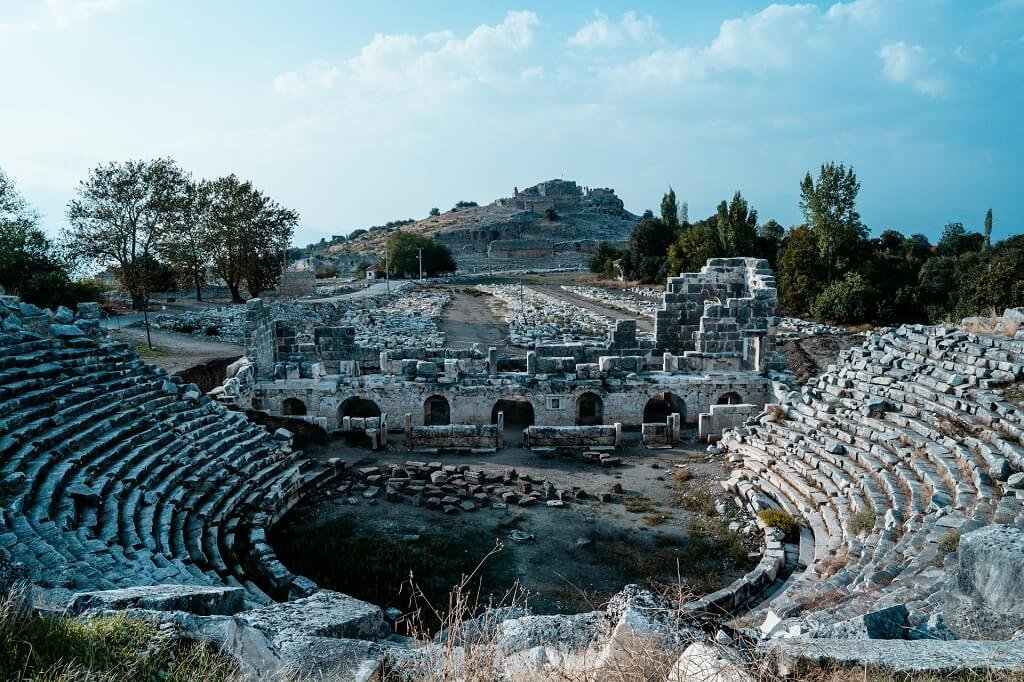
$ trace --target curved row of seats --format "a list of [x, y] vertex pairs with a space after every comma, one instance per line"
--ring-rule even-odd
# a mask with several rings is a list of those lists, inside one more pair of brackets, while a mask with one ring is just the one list
[[943, 559], [952, 544], [951, 534], [968, 532], [989, 523], [1024, 523], [1024, 492], [1007, 483], [1013, 473], [1024, 471], [1024, 409], [998, 395], [999, 386], [1024, 380], [1024, 340], [974, 334], [947, 327], [913, 325], [868, 337], [862, 346], [843, 352], [835, 365], [803, 390], [749, 423], [723, 434], [723, 446], [741, 457], [726, 486], [741, 495], [761, 494], [802, 521], [808, 542], [801, 542], [801, 564], [807, 567], [794, 572], [787, 585], [764, 605], [784, 617], [798, 618], [811, 629], [898, 603], [926, 614], [935, 610]]
[[287, 590], [295, 580], [265, 546], [254, 552], [252, 537], [261, 524], [268, 524], [311, 488], [326, 484], [336, 473], [332, 467], [313, 464], [292, 450], [289, 442], [272, 438], [264, 428], [200, 394], [194, 386], [183, 386], [168, 379], [165, 371], [142, 362], [126, 345], [59, 330], [46, 332], [47, 312], [18, 324], [11, 324], [9, 306], [0, 340], [0, 544], [30, 570], [34, 582], [60, 595], [78, 591], [167, 583], [244, 586], [250, 606], [267, 603], [273, 595], [296, 596]]

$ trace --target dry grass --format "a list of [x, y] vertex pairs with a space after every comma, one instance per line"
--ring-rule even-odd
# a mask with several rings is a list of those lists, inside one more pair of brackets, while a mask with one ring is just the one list
[[943, 556], [957, 550], [961, 537], [961, 532], [954, 530], [943, 535], [938, 544], [938, 548]]
[[624, 507], [627, 512], [648, 514], [656, 512], [657, 509], [653, 502], [647, 497], [638, 495], [639, 496], [626, 496], [623, 500]]
[[680, 467], [673, 470], [672, 478], [674, 483], [684, 483], [692, 479], [692, 473], [688, 467]]
[[848, 546], [844, 545], [833, 555], [825, 558], [818, 564], [821, 580], [826, 580], [834, 575], [840, 570], [847, 565], [849, 560], [848, 551]]
[[772, 403], [765, 406], [766, 417], [765, 418], [767, 422], [778, 423], [784, 421], [787, 417], [786, 410], [781, 405]]
[[712, 516], [715, 512], [715, 498], [708, 485], [699, 481], [693, 481], [675, 486], [677, 493], [673, 499], [673, 504], [681, 509], [706, 516]]
[[131, 619], [122, 614], [90, 619], [45, 616], [34, 612], [25, 591], [15, 590], [0, 599], [0, 679], [73, 682], [99, 681], [112, 682], [120, 680], [186, 682], [241, 680], [241, 676], [233, 660], [199, 643], [186, 642], [160, 632], [155, 624], [139, 619]]
[[850, 521], [850, 531], [856, 535], [863, 535], [870, 534], [874, 528], [876, 521], [876, 517], [873, 511], [865, 509], [852, 513]]

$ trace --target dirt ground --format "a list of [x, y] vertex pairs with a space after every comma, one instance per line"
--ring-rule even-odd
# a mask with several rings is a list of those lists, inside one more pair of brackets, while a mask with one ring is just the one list
[[795, 339], [778, 343], [778, 349], [784, 356], [790, 369], [801, 383], [805, 383], [810, 379], [823, 373], [829, 365], [835, 363], [841, 351], [861, 344], [863, 339], [860, 335], [847, 334], [845, 335], [820, 335]]
[[111, 338], [131, 344], [144, 360], [167, 370], [170, 374], [202, 364], [209, 360], [227, 357], [239, 357], [244, 354], [244, 347], [237, 345], [203, 340], [186, 334], [152, 329], [151, 334], [154, 348], [150, 349], [147, 344], [145, 329], [139, 326], [134, 326], [110, 331]]
[[[497, 543], [502, 550], [489, 560], [501, 564], [495, 586], [499, 593], [515, 581], [530, 594], [529, 604], [537, 613], [577, 612], [597, 608], [626, 584], [639, 581], [655, 587], [677, 582], [680, 574], [695, 593], [718, 589], [743, 572], [742, 567], [723, 564], [720, 556], [692, 556], [691, 523], [709, 515], [682, 507], [678, 495], [686, 490], [711, 491], [701, 505], [713, 505], [714, 498], [727, 499], [716, 482], [726, 476], [722, 462], [708, 455], [700, 444], [693, 441], [673, 449], [648, 450], [635, 444], [622, 450], [624, 465], [607, 469], [568, 454], [546, 459], [528, 450], [509, 448], [493, 454], [466, 456], [413, 452], [392, 445], [387, 451], [369, 452], [338, 441], [305, 449], [307, 454], [319, 459], [338, 457], [353, 466], [400, 464], [410, 460], [462, 464], [497, 475], [509, 467], [538, 481], [549, 480], [559, 488], [582, 487], [588, 496], [558, 509], [539, 505], [529, 507], [487, 508], [453, 515], [403, 502], [356, 498], [352, 505], [346, 492], [295, 511], [278, 526], [275, 548], [287, 566], [301, 569], [308, 549], [299, 538], [316, 528], [332, 527], [372, 534], [381, 543], [429, 543], [434, 536], [462, 538], [463, 542], [452, 550], [466, 555], [449, 570], [470, 571]], [[321, 572], [314, 579], [339, 581], [332, 587], [359, 596], [360, 585], [351, 583], [352, 561], [339, 565], [337, 575]], [[402, 607], [398, 584], [382, 592], [378, 584], [362, 597]], [[617, 483], [623, 490], [612, 502], [597, 502], [595, 493], [609, 491]], [[532, 535], [534, 540], [521, 544], [509, 536], [513, 529]], [[683, 466], [690, 480], [674, 474]], [[459, 575], [450, 575], [445, 586], [458, 581]]]
[[452, 300], [445, 308], [439, 323], [439, 328], [446, 336], [446, 346], [453, 348], [469, 348], [474, 343], [479, 343], [485, 348], [493, 346], [502, 351], [509, 349], [508, 342], [509, 335], [507, 326], [497, 313], [494, 297], [469, 287], [459, 286], [446, 287], [452, 295]]

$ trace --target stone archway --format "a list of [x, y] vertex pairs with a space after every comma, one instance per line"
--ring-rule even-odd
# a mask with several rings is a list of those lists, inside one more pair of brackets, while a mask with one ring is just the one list
[[427, 398], [424, 403], [424, 424], [428, 426], [439, 426], [451, 424], [451, 410], [449, 402], [446, 397], [438, 395], [434, 395]]
[[603, 422], [603, 401], [601, 397], [594, 393], [590, 392], [585, 392], [578, 397], [576, 403], [576, 425], [583, 426], [601, 425]]
[[354, 396], [345, 400], [338, 408], [338, 423], [340, 424], [344, 417], [368, 418], [381, 417], [381, 411], [378, 405], [374, 401], [358, 396]]
[[492, 408], [491, 417], [491, 423], [497, 423], [497, 416], [499, 412], [504, 412], [504, 425], [506, 429], [513, 428], [524, 428], [534, 424], [534, 410], [532, 404], [524, 398], [516, 396], [508, 398], [499, 399]]
[[667, 391], [663, 393], [654, 394], [648, 401], [644, 407], [642, 418], [642, 423], [664, 423], [671, 413], [679, 413], [681, 422], [685, 423], [686, 419], [686, 414], [685, 403], [677, 396]]
[[307, 413], [307, 406], [301, 399], [292, 397], [293, 398], [286, 398], [282, 403], [282, 415], [287, 416], [305, 416]]
[[720, 396], [716, 402], [716, 404], [723, 405], [730, 405], [741, 404], [744, 402], [741, 396], [736, 391], [731, 391]]

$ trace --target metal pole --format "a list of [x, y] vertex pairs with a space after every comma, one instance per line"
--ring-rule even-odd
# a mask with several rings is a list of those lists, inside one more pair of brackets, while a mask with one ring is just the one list
[[389, 252], [387, 244], [385, 244], [385, 264], [386, 286], [386, 290], [389, 295], [390, 293], [389, 265]]
[[422, 248], [418, 248], [419, 266], [419, 280], [422, 281], [423, 277]]

